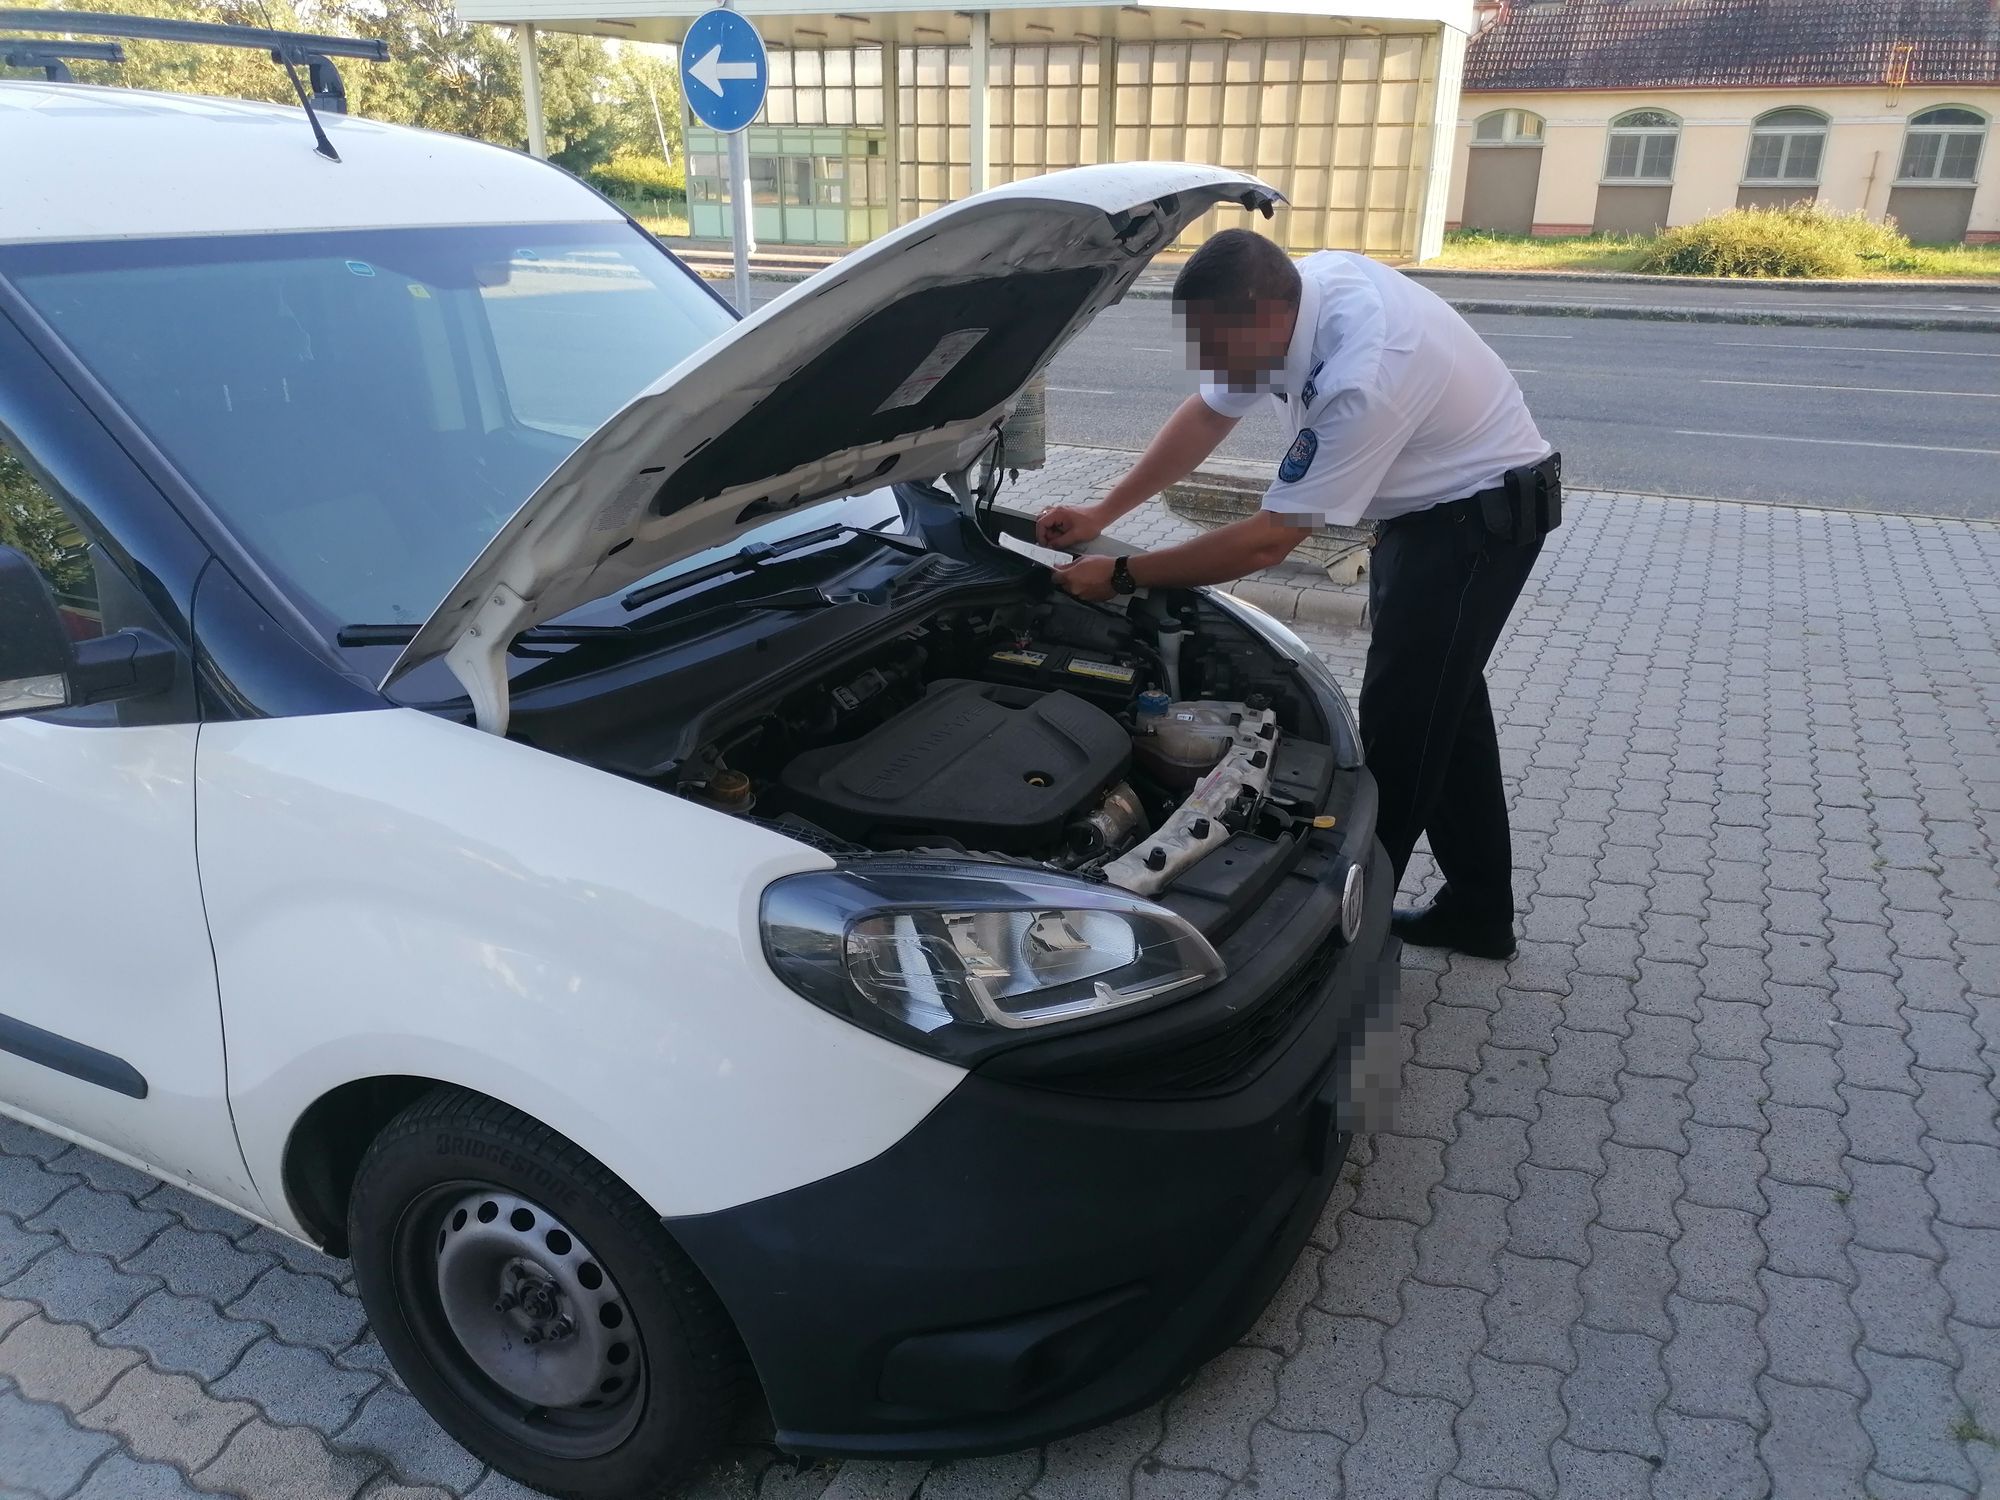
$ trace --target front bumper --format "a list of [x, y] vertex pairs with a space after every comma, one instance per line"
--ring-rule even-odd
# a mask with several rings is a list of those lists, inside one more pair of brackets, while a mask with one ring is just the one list
[[1330, 877], [1290, 914], [1282, 932], [1257, 935], [1261, 961], [1237, 972], [1229, 1047], [1251, 1036], [1259, 1049], [1227, 1086], [1176, 1070], [1195, 1039], [1166, 1038], [1168, 1067], [1093, 1078], [1088, 1069], [1042, 1078], [974, 1072], [902, 1141], [877, 1158], [829, 1179], [718, 1213], [667, 1222], [734, 1316], [765, 1387], [782, 1447], [802, 1454], [954, 1457], [1029, 1447], [1117, 1417], [1154, 1401], [1251, 1326], [1293, 1264], [1329, 1194], [1348, 1144], [1335, 1122], [1350, 1047], [1393, 998], [1399, 947], [1387, 933], [1392, 883], [1387, 857], [1367, 838], [1369, 905], [1356, 943], [1336, 948], [1337, 892]]

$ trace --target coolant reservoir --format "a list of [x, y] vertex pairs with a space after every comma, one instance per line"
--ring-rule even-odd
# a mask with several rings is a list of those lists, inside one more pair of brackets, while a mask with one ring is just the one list
[[1234, 741], [1243, 713], [1242, 703], [1204, 700], [1168, 704], [1163, 714], [1140, 713], [1134, 742], [1136, 759], [1159, 781], [1171, 787], [1190, 787], [1219, 761]]

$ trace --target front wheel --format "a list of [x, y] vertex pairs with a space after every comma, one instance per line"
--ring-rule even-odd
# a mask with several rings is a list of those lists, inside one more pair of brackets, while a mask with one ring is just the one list
[[456, 1089], [441, 1089], [407, 1108], [377, 1137], [360, 1166], [349, 1208], [349, 1239], [360, 1289], [377, 1336], [412, 1392], [459, 1443], [509, 1476], [552, 1494], [582, 1500], [661, 1494], [681, 1484], [720, 1442], [747, 1379], [746, 1362], [733, 1328], [711, 1289], [642, 1201], [602, 1165], [556, 1133], [504, 1105]]

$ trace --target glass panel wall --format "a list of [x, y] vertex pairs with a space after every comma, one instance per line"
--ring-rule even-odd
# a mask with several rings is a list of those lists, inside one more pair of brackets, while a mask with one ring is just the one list
[[[1424, 132], [1421, 119], [1428, 96], [1425, 39], [1418, 36], [1126, 43], [1117, 48], [1116, 159], [1203, 160], [1256, 173], [1286, 192], [1292, 204], [1279, 210], [1271, 231], [1289, 249], [1346, 248], [1384, 255], [1408, 254], [1414, 239]], [[1226, 222], [1218, 213], [1192, 225], [1181, 243], [1192, 246]]]
[[[748, 128], [754, 235], [760, 244], [847, 245], [862, 243], [888, 230], [888, 165], [886, 133], [883, 129], [785, 128], [761, 124]], [[695, 125], [688, 128], [690, 231], [696, 238], [728, 238], [731, 224], [726, 137]]]
[[[1351, 38], [1215, 39], [1119, 44], [1107, 78], [1104, 45], [1083, 40], [989, 50], [989, 176], [997, 184], [1095, 160], [1203, 160], [1255, 173], [1284, 190], [1292, 200], [1270, 227], [1294, 251], [1341, 247], [1397, 257], [1413, 249], [1427, 142], [1434, 52], [1425, 36], [1364, 36]], [[880, 50], [772, 50], [770, 103], [751, 135], [758, 236], [769, 243], [859, 243], [887, 230], [889, 178]], [[903, 48], [900, 61], [900, 217], [905, 222], [970, 192], [969, 47], [940, 45]], [[697, 127], [689, 132], [691, 217], [697, 236], [726, 236], [728, 197], [722, 139]], [[1217, 213], [1192, 226], [1182, 242], [1190, 245], [1242, 215]], [[1100, 141], [1100, 89], [1111, 87], [1112, 139]]]

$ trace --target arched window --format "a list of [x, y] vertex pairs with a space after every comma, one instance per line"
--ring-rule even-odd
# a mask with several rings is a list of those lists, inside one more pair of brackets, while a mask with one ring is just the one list
[[1947, 106], [1925, 110], [1911, 117], [1898, 178], [1903, 182], [1968, 184], [1976, 182], [1988, 122], [1985, 116], [1967, 107]]
[[1624, 182], [1667, 183], [1672, 181], [1680, 123], [1679, 118], [1662, 110], [1637, 110], [1617, 117], [1611, 122], [1604, 177], [1607, 181]]
[[1828, 127], [1827, 117], [1811, 109], [1789, 108], [1770, 112], [1758, 118], [1753, 126], [1745, 175], [1746, 183], [1795, 184], [1817, 184]]
[[1525, 110], [1509, 109], [1491, 112], [1479, 118], [1475, 125], [1473, 144], [1484, 146], [1532, 145], [1538, 146], [1542, 143], [1544, 122], [1541, 116]]

